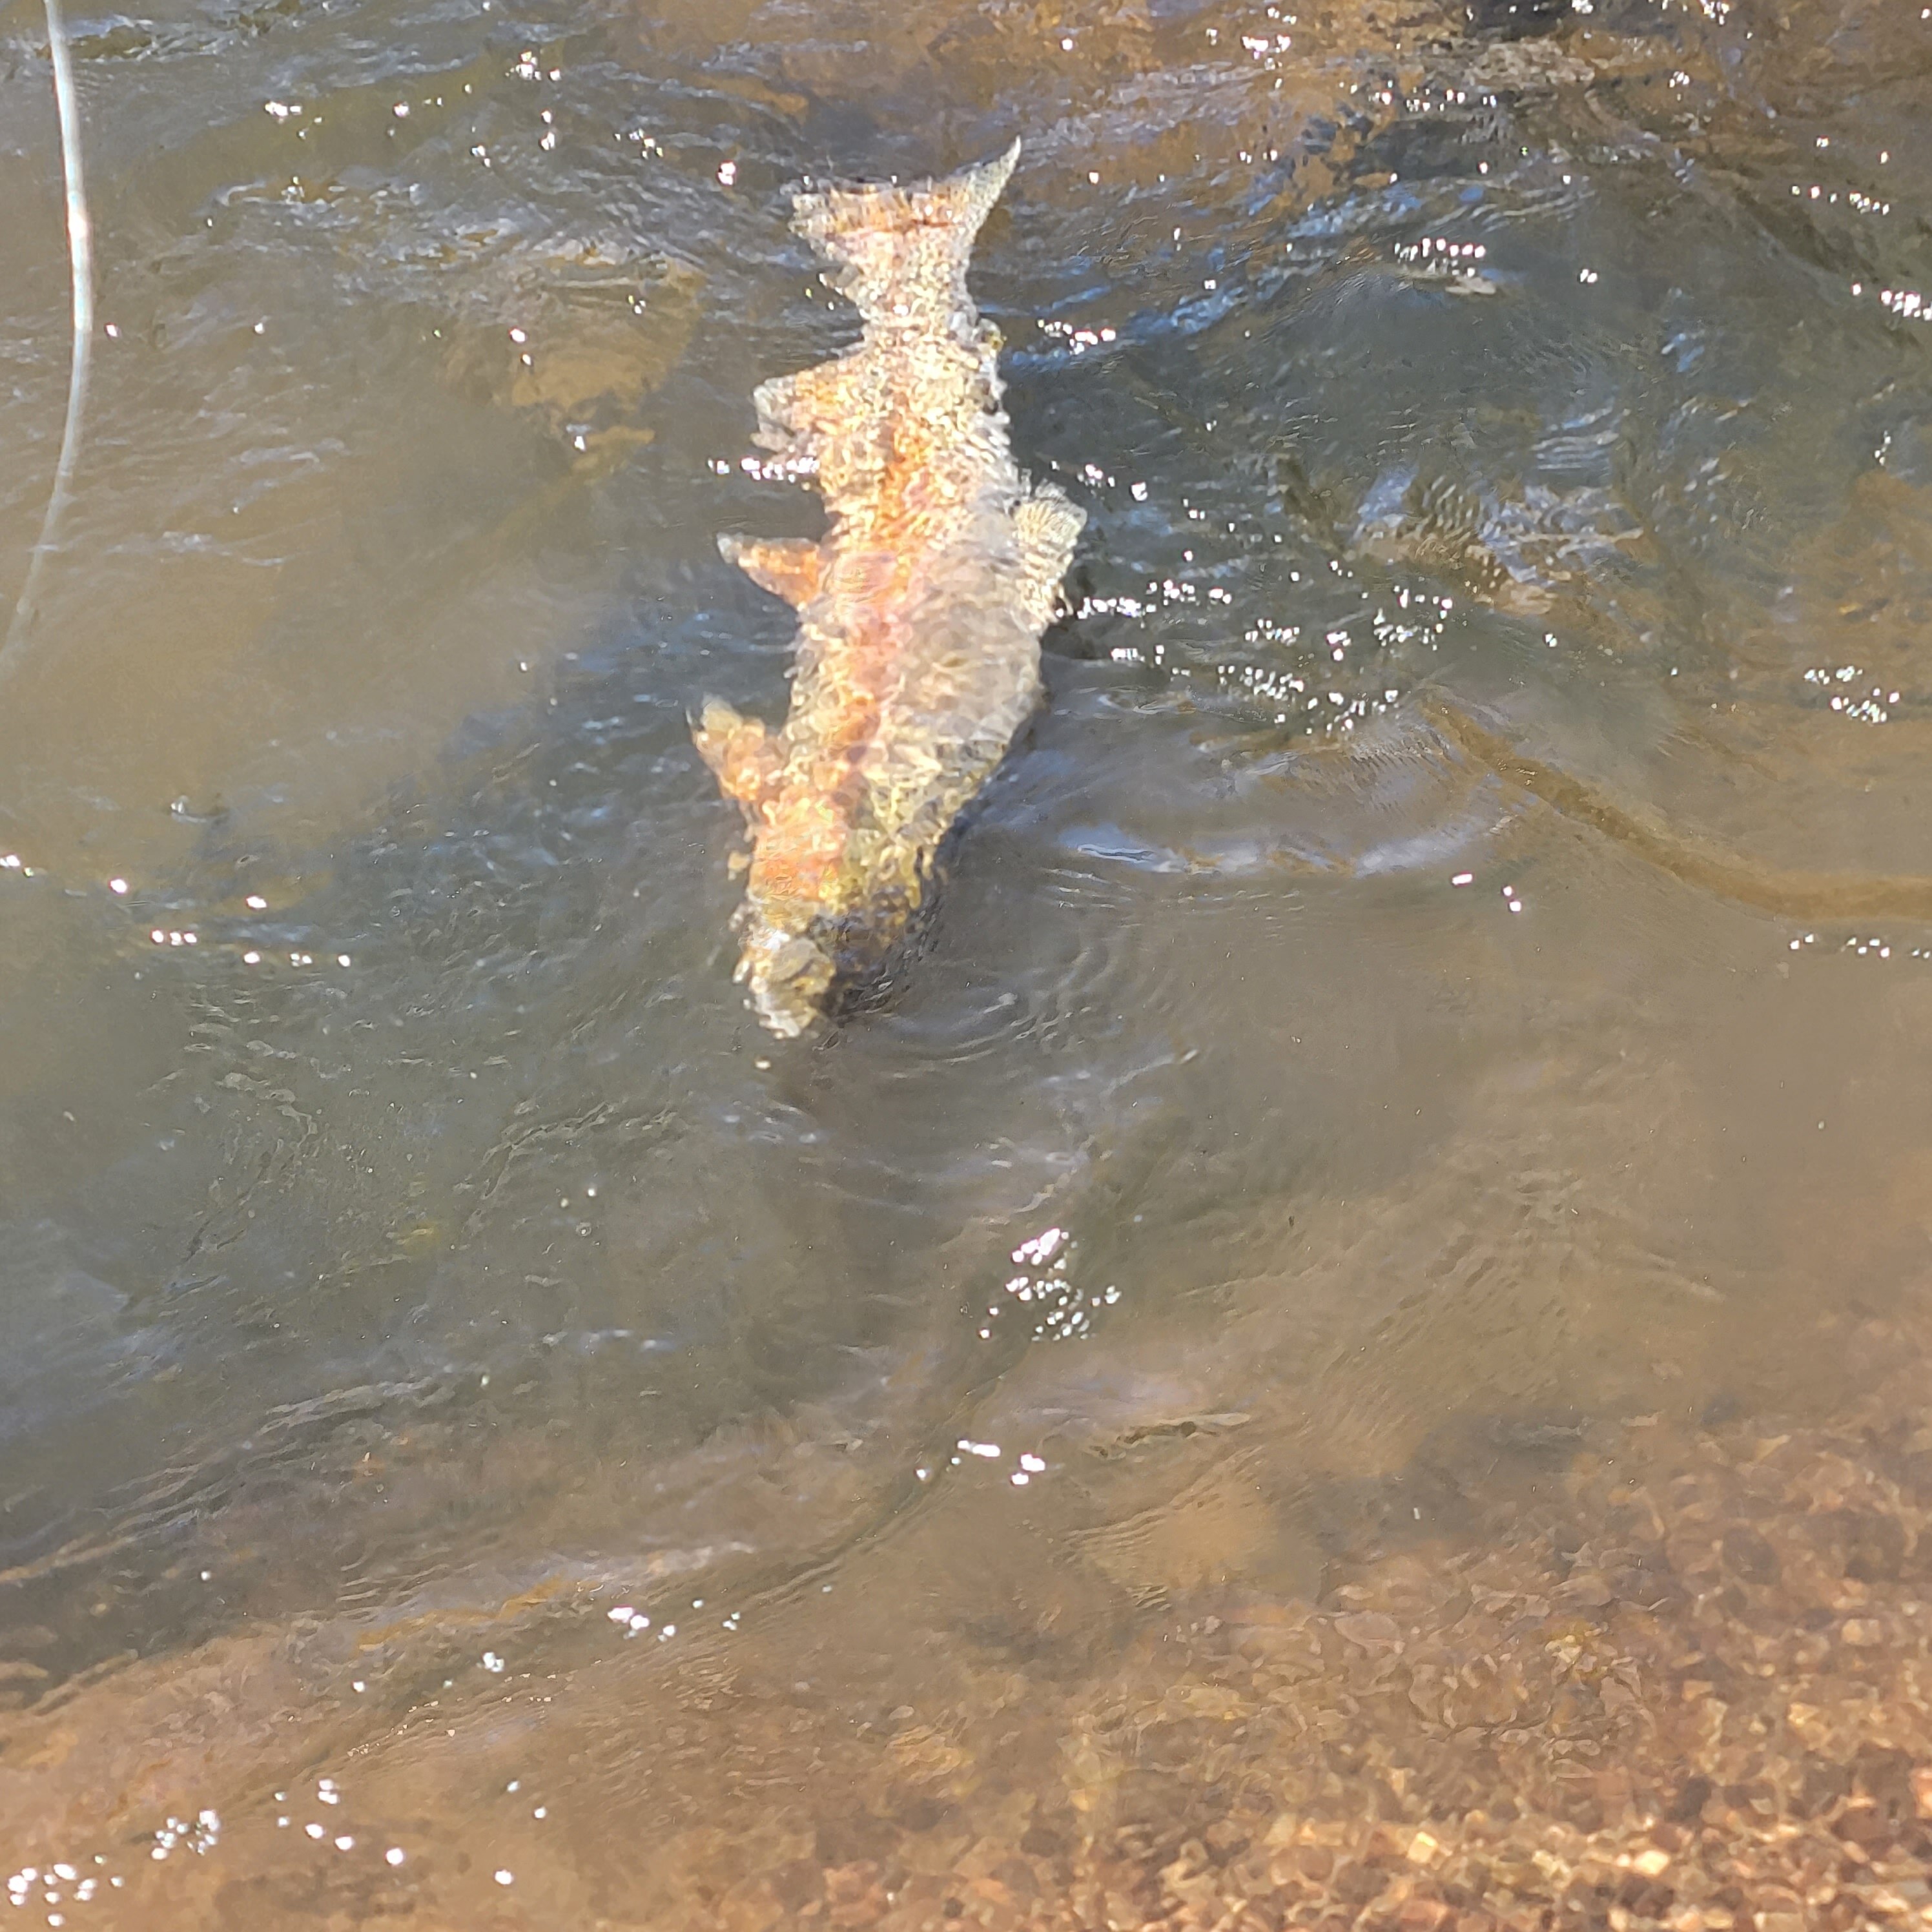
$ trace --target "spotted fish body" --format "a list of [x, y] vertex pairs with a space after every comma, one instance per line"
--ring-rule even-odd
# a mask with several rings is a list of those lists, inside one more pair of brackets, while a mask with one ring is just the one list
[[799, 612], [796, 665], [788, 717], [778, 731], [710, 700], [694, 734], [698, 750], [745, 816], [751, 844], [737, 973], [762, 1023], [779, 1036], [799, 1035], [821, 1013], [831, 990], [880, 962], [925, 897], [940, 842], [1000, 761], [1040, 696], [1039, 648], [1084, 515], [1052, 486], [1030, 486], [1012, 461], [997, 368], [998, 334], [976, 315], [964, 279], [972, 242], [1018, 159], [1018, 142], [1000, 157], [929, 184], [832, 188], [797, 196], [794, 224], [830, 266], [826, 279], [859, 308], [864, 328], [857, 346], [826, 362], [763, 384], [755, 393], [758, 444], [821, 491], [829, 528], [820, 542], [720, 538], [722, 554]]

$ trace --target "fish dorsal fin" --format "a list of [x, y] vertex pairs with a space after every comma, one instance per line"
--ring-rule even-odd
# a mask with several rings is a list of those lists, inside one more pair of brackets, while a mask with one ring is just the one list
[[1075, 544], [1086, 522], [1085, 513], [1052, 484], [1041, 484], [1019, 501], [1012, 512], [1014, 535], [1022, 568], [1024, 596], [1030, 617], [1040, 628], [1052, 620], [1060, 582], [1070, 562]]
[[800, 608], [817, 595], [821, 586], [824, 566], [824, 554], [818, 544], [804, 539], [760, 541], [726, 536], [718, 538], [719, 550], [727, 561], [736, 563], [758, 586]]

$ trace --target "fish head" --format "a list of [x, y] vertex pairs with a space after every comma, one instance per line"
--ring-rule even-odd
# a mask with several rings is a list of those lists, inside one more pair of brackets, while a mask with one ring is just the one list
[[754, 916], [747, 922], [747, 935], [734, 978], [747, 988], [760, 1023], [779, 1037], [798, 1037], [823, 1015], [823, 1002], [836, 973], [833, 960], [806, 932], [783, 921]]

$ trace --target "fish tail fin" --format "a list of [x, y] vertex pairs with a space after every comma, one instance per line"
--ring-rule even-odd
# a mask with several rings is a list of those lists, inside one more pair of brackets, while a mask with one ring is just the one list
[[963, 286], [966, 264], [977, 232], [1005, 188], [1021, 153], [1017, 139], [1004, 153], [940, 179], [910, 184], [829, 188], [800, 194], [794, 202], [794, 226], [834, 268], [830, 280], [871, 321], [930, 306], [934, 282], [944, 293]]

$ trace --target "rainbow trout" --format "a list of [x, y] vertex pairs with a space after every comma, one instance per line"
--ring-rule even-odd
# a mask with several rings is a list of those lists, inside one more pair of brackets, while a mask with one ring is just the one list
[[758, 387], [757, 443], [795, 474], [813, 478], [826, 503], [829, 529], [819, 542], [720, 538], [722, 554], [798, 611], [796, 658], [789, 712], [779, 730], [709, 700], [693, 737], [724, 792], [742, 807], [749, 836], [746, 896], [734, 922], [743, 944], [736, 975], [766, 1028], [796, 1036], [824, 1011], [829, 992], [880, 964], [926, 894], [940, 842], [995, 767], [1040, 696], [1039, 647], [1084, 514], [1052, 486], [1029, 484], [1012, 458], [997, 367], [999, 335], [975, 310], [964, 278], [973, 240], [1018, 160], [1018, 142], [1000, 156], [941, 180], [908, 186], [842, 187], [797, 195], [793, 224], [830, 266], [824, 279], [858, 307], [864, 328], [857, 346], [830, 361]]

